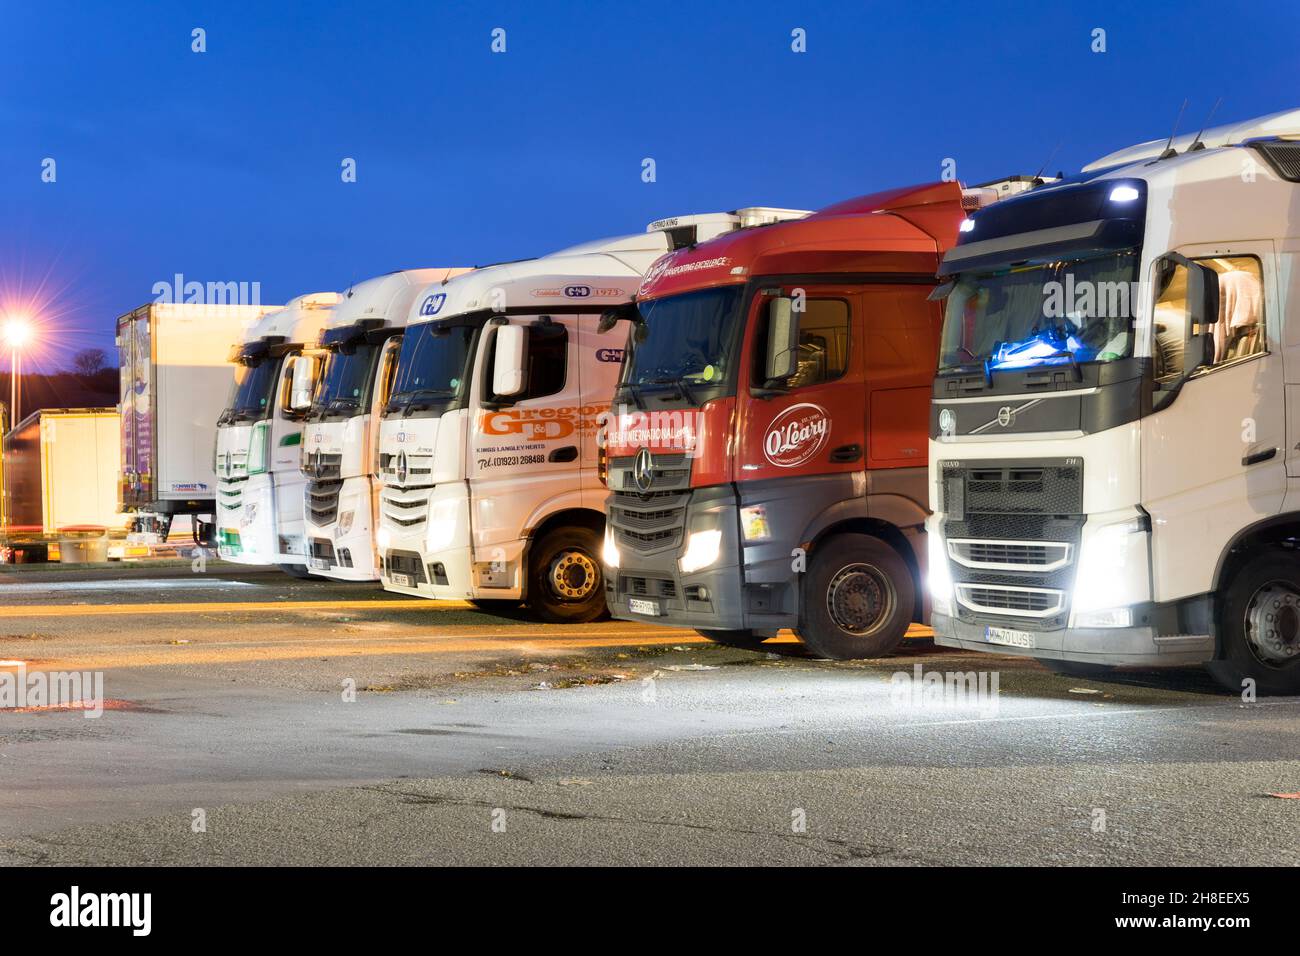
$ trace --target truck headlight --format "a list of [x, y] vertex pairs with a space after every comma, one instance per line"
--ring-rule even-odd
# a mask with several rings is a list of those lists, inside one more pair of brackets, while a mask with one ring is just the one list
[[605, 565], [611, 568], [618, 568], [620, 563], [620, 552], [615, 542], [613, 529], [606, 524], [602, 550], [602, 560]]
[[705, 568], [717, 561], [720, 553], [722, 531], [717, 529], [690, 532], [685, 551], [678, 561], [681, 573], [690, 574]]
[[953, 586], [943, 539], [936, 526], [927, 529], [927, 584], [929, 591], [932, 611], [947, 616], [952, 615], [952, 598]]
[[251, 475], [263, 473], [267, 471], [270, 429], [269, 421], [260, 421], [252, 427], [247, 460], [247, 474]]
[[447, 549], [454, 541], [457, 528], [457, 512], [459, 501], [454, 499], [445, 499], [434, 502], [431, 507], [426, 535], [426, 550], [431, 554]]
[[347, 535], [351, 530], [354, 524], [355, 514], [354, 509], [340, 513], [338, 520], [337, 536]]
[[[1138, 570], [1144, 577], [1148, 574], [1147, 549], [1148, 526], [1144, 517], [1102, 526], [1086, 536], [1081, 546], [1072, 602], [1075, 612], [1092, 612], [1104, 609], [1111, 610], [1130, 603], [1135, 596], [1133, 576]], [[1101, 624], [1096, 626], [1124, 626], [1116, 624]]]

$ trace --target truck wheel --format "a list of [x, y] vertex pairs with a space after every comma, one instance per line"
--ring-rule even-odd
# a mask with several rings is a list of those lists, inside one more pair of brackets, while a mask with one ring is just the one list
[[1250, 560], [1234, 576], [1225, 593], [1220, 614], [1220, 657], [1208, 667], [1218, 682], [1230, 691], [1241, 694], [1244, 680], [1253, 679], [1257, 693], [1272, 695], [1300, 695], [1300, 558], [1295, 553], [1279, 549]]
[[305, 580], [314, 578], [305, 565], [297, 564], [289, 564], [279, 564], [278, 567], [285, 573], [295, 578]]
[[767, 634], [757, 634], [749, 629], [697, 629], [696, 633], [716, 643], [727, 646], [745, 649], [755, 650], [773, 635]]
[[529, 573], [528, 604], [537, 616], [548, 623], [584, 623], [596, 620], [607, 613], [599, 555], [601, 542], [596, 532], [586, 527], [566, 527], [549, 532], [531, 549]]
[[828, 538], [815, 549], [804, 582], [798, 636], [817, 655], [838, 660], [873, 658], [889, 655], [902, 640], [913, 614], [915, 591], [911, 570], [901, 556], [881, 539], [858, 533], [845, 533]]

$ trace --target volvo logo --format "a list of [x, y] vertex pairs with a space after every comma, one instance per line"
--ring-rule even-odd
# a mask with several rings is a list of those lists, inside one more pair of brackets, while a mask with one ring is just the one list
[[401, 484], [405, 484], [408, 473], [408, 462], [406, 453], [403, 451], [399, 453], [397, 460], [396, 473], [397, 480]]
[[648, 448], [642, 447], [637, 453], [634, 459], [632, 472], [635, 485], [642, 493], [649, 492], [653, 482], [653, 461], [652, 456]]
[[1015, 411], [1009, 406], [1002, 406], [997, 413], [997, 423], [1004, 428], [1009, 426], [1014, 420]]
[[1007, 405], [1002, 406], [997, 412], [995, 417], [970, 431], [971, 435], [977, 435], [987, 431], [996, 425], [1002, 428], [1008, 428], [1014, 424], [1019, 414], [1042, 403], [1043, 399], [1033, 399], [1014, 407]]

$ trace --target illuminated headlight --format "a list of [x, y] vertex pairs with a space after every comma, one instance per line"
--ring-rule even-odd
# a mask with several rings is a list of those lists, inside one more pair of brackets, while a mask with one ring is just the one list
[[1075, 627], [1109, 628], [1131, 627], [1133, 623], [1133, 616], [1132, 609], [1127, 607], [1120, 607], [1076, 613], [1075, 620]]
[[1127, 185], [1121, 185], [1113, 188], [1109, 195], [1110, 202], [1130, 202], [1138, 199], [1140, 195], [1139, 191], [1135, 187]]
[[932, 526], [927, 528], [927, 585], [929, 590], [932, 612], [951, 617], [953, 611], [952, 604], [953, 586], [942, 536], [937, 529], [937, 521]]
[[605, 529], [602, 551], [602, 561], [607, 567], [614, 568], [618, 568], [620, 564], [620, 552], [615, 542], [613, 530], [607, 525]]
[[340, 513], [338, 521], [337, 536], [347, 535], [351, 530], [353, 526], [355, 517], [355, 511], [351, 510]]
[[1098, 528], [1086, 535], [1081, 547], [1072, 603], [1076, 616], [1076, 624], [1084, 626], [1128, 626], [1120, 623], [1084, 625], [1085, 612], [1106, 612], [1102, 619], [1119, 619], [1121, 611], [1128, 612], [1126, 605], [1141, 597], [1141, 593], [1135, 593], [1134, 586], [1140, 574], [1145, 589], [1148, 572], [1147, 526], [1144, 519], [1131, 519]]
[[386, 552], [391, 544], [391, 533], [387, 527], [380, 527], [376, 532], [376, 543], [378, 550], [382, 553]]
[[974, 220], [967, 218], [962, 220], [959, 226], [959, 231], [963, 233], [968, 233], [973, 231], [975, 225]]
[[765, 541], [771, 539], [771, 532], [766, 513], [766, 508], [761, 504], [740, 508], [740, 515], [742, 534], [745, 541]]
[[442, 499], [431, 504], [430, 515], [426, 535], [426, 551], [432, 553], [444, 550], [450, 546], [455, 538], [457, 527], [457, 511], [459, 503], [456, 499]]
[[679, 559], [679, 567], [682, 573], [689, 574], [705, 568], [717, 561], [720, 552], [722, 533], [719, 529], [694, 531], [689, 535], [685, 552]]

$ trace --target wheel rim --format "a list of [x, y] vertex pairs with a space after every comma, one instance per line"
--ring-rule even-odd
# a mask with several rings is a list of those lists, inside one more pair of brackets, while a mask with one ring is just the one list
[[867, 564], [857, 563], [843, 566], [829, 581], [826, 598], [828, 614], [837, 627], [853, 636], [864, 636], [880, 626], [892, 613], [894, 602], [894, 591], [887, 578], [878, 568]]
[[1244, 616], [1244, 630], [1248, 646], [1255, 657], [1264, 664], [1275, 667], [1288, 665], [1300, 659], [1300, 592], [1289, 582], [1274, 580], [1266, 583], [1255, 591], [1247, 605]]
[[548, 578], [549, 584], [555, 596], [564, 601], [579, 602], [587, 599], [599, 584], [599, 568], [591, 557], [582, 551], [573, 550], [560, 552], [551, 563]]

